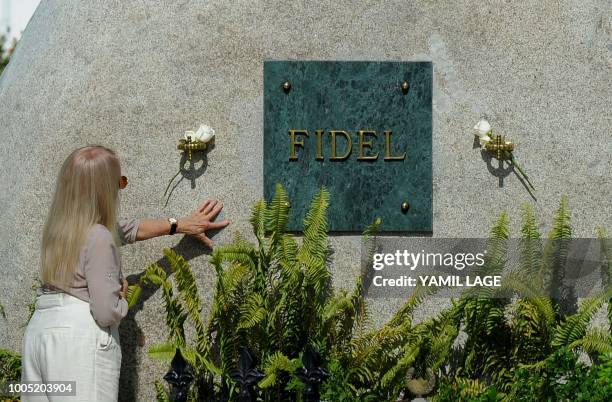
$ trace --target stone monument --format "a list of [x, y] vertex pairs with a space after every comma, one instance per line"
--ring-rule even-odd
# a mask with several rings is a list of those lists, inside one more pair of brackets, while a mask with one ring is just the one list
[[[0, 173], [1, 261], [0, 300], [7, 318], [0, 317], [0, 346], [18, 350], [37, 273], [40, 236], [60, 164], [73, 148], [98, 142], [116, 150], [130, 184], [121, 195], [121, 216], [162, 217], [187, 214], [206, 198], [215, 196], [225, 204], [223, 215], [233, 223], [213, 238], [216, 244], [228, 243], [235, 231], [251, 236], [248, 220], [251, 204], [263, 195], [263, 68], [265, 60], [422, 61], [433, 63], [432, 152], [433, 237], [483, 237], [500, 210], [508, 210], [516, 228], [520, 204], [533, 203], [543, 222], [548, 222], [562, 194], [568, 195], [573, 214], [574, 233], [580, 237], [592, 236], [597, 225], [611, 226], [610, 192], [611, 182], [610, 101], [611, 25], [609, 4], [602, 0], [494, 2], [448, 1], [362, 1], [358, 2], [224, 1], [185, 0], [175, 1], [113, 1], [43, 0], [25, 31], [11, 62], [0, 79]], [[147, 358], [147, 347], [166, 338], [160, 294], [149, 292], [121, 325], [123, 356], [120, 400], [153, 400], [153, 380], [161, 377], [168, 367]], [[215, 278], [207, 257], [210, 251], [191, 238], [165, 237], [122, 247], [123, 271], [133, 282], [148, 264], [162, 260], [162, 248], [173, 247], [187, 257], [195, 270], [204, 301], [210, 301]], [[514, 173], [498, 170], [495, 161], [486, 161], [473, 143], [472, 125], [483, 115], [516, 143], [516, 151], [538, 190], [531, 195]], [[216, 130], [215, 146], [197, 164], [197, 175], [180, 175], [166, 206], [163, 191], [182, 159], [175, 146], [185, 130], [195, 129], [202, 122]], [[355, 235], [333, 236], [335, 284], [349, 287], [359, 271], [360, 237]], [[372, 301], [373, 316], [387, 317], [400, 303]]]

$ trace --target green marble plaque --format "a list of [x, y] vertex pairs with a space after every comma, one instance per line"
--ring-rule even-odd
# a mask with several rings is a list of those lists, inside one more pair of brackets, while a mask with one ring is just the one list
[[[281, 183], [288, 192], [292, 205], [289, 229], [295, 231], [303, 230], [303, 219], [314, 194], [323, 186], [330, 190], [329, 231], [360, 232], [378, 217], [382, 219], [381, 231], [390, 232], [431, 232], [432, 226], [432, 62], [391, 62], [265, 61], [264, 66], [264, 195], [268, 200], [273, 196], [276, 183]], [[402, 209], [402, 203], [409, 203], [409, 210]]]

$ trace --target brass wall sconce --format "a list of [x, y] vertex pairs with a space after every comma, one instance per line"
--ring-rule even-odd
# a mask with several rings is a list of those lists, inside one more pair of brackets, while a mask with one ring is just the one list
[[473, 129], [477, 132], [475, 134], [479, 141], [481, 147], [488, 152], [494, 155], [495, 158], [500, 161], [506, 161], [518, 170], [530, 189], [535, 191], [535, 188], [529, 179], [529, 178], [521, 166], [517, 162], [513, 153], [515, 146], [513, 142], [509, 140], [506, 140], [506, 137], [498, 134], [494, 134], [489, 123], [486, 119], [482, 118]]
[[[179, 164], [179, 168], [175, 175], [170, 180], [164, 192], [164, 199], [168, 193], [168, 192], [173, 181], [181, 172], [187, 173], [191, 170], [192, 189], [195, 186], [194, 181], [196, 176], [202, 173], [206, 166], [205, 159], [206, 159], [204, 154], [201, 159], [203, 162], [201, 167], [196, 170], [194, 166], [195, 162], [199, 160], [193, 156], [194, 153], [202, 153], [208, 149], [210, 145], [214, 143], [215, 130], [206, 125], [200, 125], [197, 131], [186, 131], [184, 137], [178, 140], [177, 149], [183, 152], [187, 156], [186, 161], [184, 158]], [[190, 170], [183, 168], [187, 161], [189, 162]], [[170, 196], [169, 194], [167, 199], [166, 197], [165, 206], [168, 203]], [[198, 174], [199, 170], [202, 172]]]
[[187, 136], [187, 139], [180, 139], [178, 144], [177, 149], [188, 153], [188, 160], [191, 161], [193, 152], [201, 152], [206, 150], [208, 146], [208, 142], [196, 141], [192, 140], [191, 136]]
[[206, 125], [201, 125], [197, 131], [186, 131], [183, 139], [180, 139], [177, 148], [178, 149], [188, 153], [188, 160], [192, 162], [192, 156], [193, 152], [201, 152], [207, 149], [209, 142], [214, 141], [215, 132], [212, 128]]
[[500, 135], [496, 134], [492, 139], [485, 144], [485, 149], [489, 152], [494, 154], [497, 160], [501, 160], [510, 159], [510, 154], [514, 149], [514, 144], [510, 141], [506, 141], [505, 136]]

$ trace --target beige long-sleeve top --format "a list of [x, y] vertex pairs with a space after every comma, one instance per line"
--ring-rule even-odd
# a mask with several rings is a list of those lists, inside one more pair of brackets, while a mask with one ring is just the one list
[[[72, 286], [60, 289], [44, 284], [39, 290], [38, 294], [46, 293], [63, 292], [70, 294], [84, 301], [89, 302], [92, 315], [100, 326], [107, 327], [119, 322], [128, 313], [128, 305], [126, 300], [119, 295], [122, 288], [122, 276], [120, 255], [111, 233], [106, 227], [100, 224], [96, 224], [89, 230], [78, 261]], [[131, 218], [117, 221], [118, 232], [122, 245], [135, 242], [139, 223], [138, 219]]]

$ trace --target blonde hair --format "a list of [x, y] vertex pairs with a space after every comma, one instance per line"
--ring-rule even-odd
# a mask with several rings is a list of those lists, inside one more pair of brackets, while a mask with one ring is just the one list
[[119, 244], [116, 222], [119, 202], [119, 183], [121, 172], [119, 161], [114, 152], [104, 146], [92, 145], [74, 150], [67, 158], [60, 169], [52, 202], [43, 230], [41, 253], [40, 277], [42, 282], [63, 289], [71, 285], [73, 281], [81, 250], [89, 229], [96, 224], [102, 224], [111, 232], [116, 243]]

